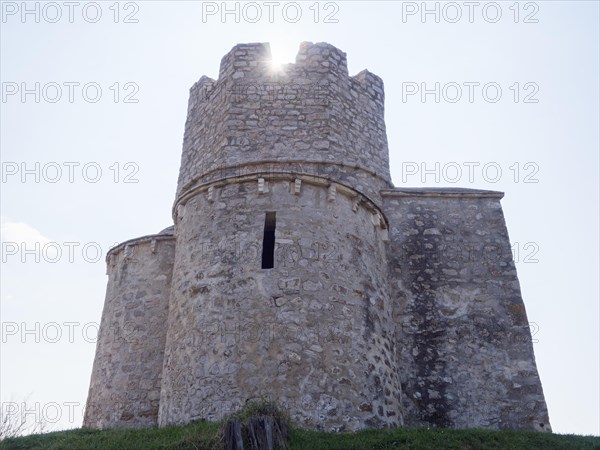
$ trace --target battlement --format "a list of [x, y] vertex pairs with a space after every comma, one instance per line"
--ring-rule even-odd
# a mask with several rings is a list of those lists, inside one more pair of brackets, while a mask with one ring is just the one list
[[[258, 78], [270, 75], [272, 67], [272, 57], [269, 43], [251, 43], [247, 44], [238, 44], [220, 60], [219, 80], [247, 78]], [[295, 63], [287, 66], [296, 66], [305, 70], [308, 77], [313, 78], [332, 73], [348, 77], [346, 53], [327, 43], [302, 42], [296, 56]]]
[[248, 44], [238, 44], [228, 53], [221, 59], [219, 74], [219, 80], [223, 80], [229, 78], [235, 79], [244, 78], [259, 77], [263, 76], [269, 69], [272, 58], [269, 44], [265, 43], [252, 43]]
[[[198, 184], [207, 173], [267, 161], [302, 161], [304, 168], [319, 174], [327, 173], [332, 180], [348, 181], [358, 185], [365, 195], [376, 198], [380, 189], [391, 187], [388, 150], [384, 119], [384, 91], [382, 79], [365, 70], [352, 77], [348, 75], [346, 54], [330, 44], [303, 42], [300, 47], [295, 63], [285, 65], [279, 70], [273, 69], [269, 44], [257, 43], [236, 45], [221, 61], [218, 81], [204, 76], [191, 87], [177, 198]], [[352, 167], [348, 171], [340, 167]]]
[[346, 53], [327, 43], [321, 43], [303, 42], [296, 57], [296, 64], [304, 68], [307, 72], [317, 74], [337, 74], [340, 78], [349, 76], [347, 65]]

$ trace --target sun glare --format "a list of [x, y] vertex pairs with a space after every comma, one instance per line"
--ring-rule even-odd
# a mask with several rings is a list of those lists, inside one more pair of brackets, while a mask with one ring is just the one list
[[282, 71], [284, 63], [280, 60], [273, 58], [270, 63], [270, 70], [275, 73], [278, 73]]
[[297, 49], [290, 46], [278, 44], [271, 43], [271, 49], [272, 59], [270, 65], [271, 70], [275, 73], [281, 72], [285, 64], [293, 62]]

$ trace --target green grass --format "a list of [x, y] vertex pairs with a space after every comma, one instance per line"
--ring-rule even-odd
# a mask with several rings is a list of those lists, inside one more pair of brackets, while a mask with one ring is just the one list
[[[545, 433], [479, 430], [417, 429], [371, 430], [354, 433], [323, 433], [294, 429], [291, 432], [291, 449], [327, 449], [349, 450], [386, 449], [459, 449], [463, 450], [508, 449], [596, 449], [600, 450], [600, 438], [589, 436], [563, 435]], [[79, 429], [8, 439], [0, 442], [0, 449], [14, 450], [37, 449], [43, 450], [58, 449], [112, 449], [116, 450], [153, 449], [211, 449], [220, 448], [219, 436], [220, 424], [199, 423], [178, 427], [154, 428], [138, 430], [105, 430], [101, 431]]]

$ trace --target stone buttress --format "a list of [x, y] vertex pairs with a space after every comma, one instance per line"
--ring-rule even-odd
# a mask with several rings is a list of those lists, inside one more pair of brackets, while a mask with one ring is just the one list
[[535, 362], [531, 336], [501, 205], [502, 193], [464, 189], [397, 189], [382, 191], [384, 208], [390, 224], [390, 278], [396, 326], [398, 359], [403, 390], [403, 404], [407, 425], [461, 428], [525, 429], [550, 431], [547, 409]]

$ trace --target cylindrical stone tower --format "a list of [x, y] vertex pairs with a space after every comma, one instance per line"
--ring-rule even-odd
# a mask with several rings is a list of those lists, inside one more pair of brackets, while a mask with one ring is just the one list
[[105, 302], [99, 332], [83, 426], [89, 428], [139, 428], [156, 426], [157, 422], [163, 355], [166, 332], [165, 324], [168, 314], [168, 305], [174, 256], [175, 242], [172, 226], [159, 234], [142, 237], [125, 242], [111, 249], [107, 255], [107, 272], [109, 276]]
[[345, 54], [329, 44], [302, 44], [296, 63], [277, 73], [271, 69], [268, 44], [237, 45], [222, 61], [218, 81], [203, 77], [191, 90], [178, 189], [174, 210], [177, 237], [160, 401], [159, 425], [168, 425], [202, 419], [215, 420], [239, 409], [246, 401], [266, 397], [280, 401], [298, 424], [329, 430], [341, 430], [402, 425], [400, 384], [396, 364], [386, 253], [387, 221], [380, 207], [380, 189], [391, 187], [383, 105], [383, 82], [365, 70], [355, 77], [348, 77]]

